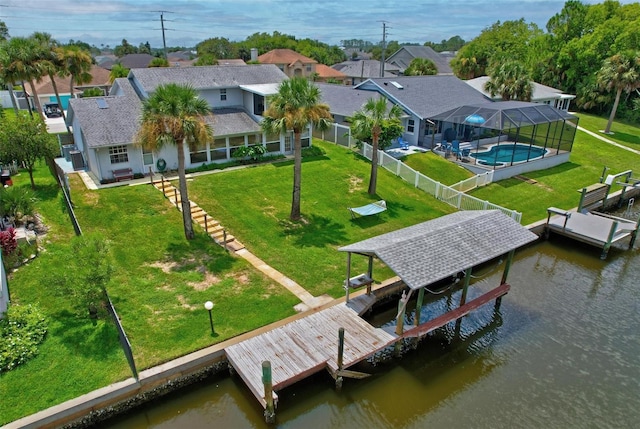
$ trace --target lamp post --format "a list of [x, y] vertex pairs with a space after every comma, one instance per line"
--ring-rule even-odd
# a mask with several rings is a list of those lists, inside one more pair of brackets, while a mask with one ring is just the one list
[[209, 313], [210, 323], [212, 335], [215, 335], [214, 326], [212, 316], [212, 310], [214, 306], [214, 303], [211, 301], [206, 301], [204, 305], [205, 309], [208, 310]]

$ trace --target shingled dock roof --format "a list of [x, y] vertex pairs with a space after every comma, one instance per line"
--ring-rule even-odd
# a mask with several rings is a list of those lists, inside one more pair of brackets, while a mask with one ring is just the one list
[[376, 256], [397, 274], [407, 286], [413, 290], [418, 289], [500, 256], [536, 240], [537, 236], [498, 210], [481, 210], [477, 211], [461, 211], [345, 246], [338, 249], [340, 251]]

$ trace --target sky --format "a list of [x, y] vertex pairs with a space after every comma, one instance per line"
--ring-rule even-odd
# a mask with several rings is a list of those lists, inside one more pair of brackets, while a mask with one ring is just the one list
[[[173, 0], [98, 0], [0, 0], [0, 19], [6, 23], [10, 36], [28, 36], [36, 31], [47, 32], [60, 42], [67, 43], [70, 39], [83, 41], [98, 47], [119, 45], [123, 39], [136, 46], [147, 41], [155, 48], [162, 48], [161, 14], [164, 20], [166, 43], [168, 47], [177, 46], [191, 47], [208, 38], [223, 37], [233, 41], [240, 41], [257, 32], [271, 33], [275, 31], [301, 39], [310, 38], [332, 45], [340, 45], [341, 40], [360, 39], [377, 43], [382, 40], [384, 22], [386, 26], [387, 40], [422, 44], [426, 41], [439, 42], [457, 35], [468, 41], [479, 35], [481, 31], [498, 21], [517, 20], [523, 17], [526, 22], [532, 22], [544, 29], [549, 18], [561, 11], [565, 2], [561, 0], [423, 0], [418, 1], [380, 0]], [[600, 3], [596, 0], [582, 0], [586, 4]], [[620, 0], [624, 4], [634, 1]]]

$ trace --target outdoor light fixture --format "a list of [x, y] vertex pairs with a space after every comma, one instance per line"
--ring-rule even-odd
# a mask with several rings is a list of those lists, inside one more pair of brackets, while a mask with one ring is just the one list
[[214, 326], [212, 316], [212, 310], [214, 306], [214, 303], [211, 301], [206, 301], [204, 305], [205, 309], [208, 310], [209, 313], [210, 323], [212, 335], [215, 335]]

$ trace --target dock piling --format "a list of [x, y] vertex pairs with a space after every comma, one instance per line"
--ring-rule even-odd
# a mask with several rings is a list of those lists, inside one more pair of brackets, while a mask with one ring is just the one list
[[265, 421], [270, 424], [275, 422], [275, 407], [273, 397], [272, 373], [270, 361], [263, 361], [262, 366], [263, 376], [263, 380], [265, 396], [266, 405], [264, 413]]

